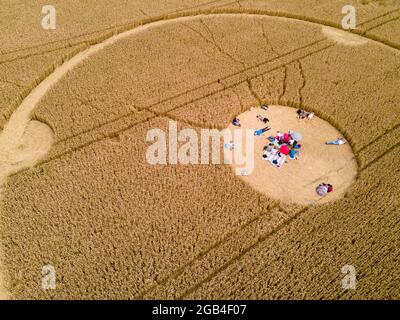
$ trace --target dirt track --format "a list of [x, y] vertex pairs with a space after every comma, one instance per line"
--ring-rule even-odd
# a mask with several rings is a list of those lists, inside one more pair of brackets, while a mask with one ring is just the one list
[[[398, 53], [389, 36], [386, 45], [359, 35], [345, 43], [336, 31], [333, 41], [320, 25], [297, 20], [238, 14], [196, 16], [161, 22], [127, 31], [98, 42], [64, 63], [27, 95], [2, 132], [2, 175], [11, 174], [4, 185], [1, 218], [2, 242], [9, 289], [14, 298], [150, 298], [155, 297], [248, 298], [358, 298], [385, 297], [398, 298], [396, 268], [398, 261], [396, 238], [398, 227], [396, 190], [399, 170], [384, 170], [380, 164], [397, 168], [399, 133], [398, 93], [399, 79]], [[144, 162], [146, 130], [156, 127], [165, 127], [169, 119], [178, 120], [182, 127], [226, 127], [233, 117], [262, 102], [307, 107], [339, 129], [349, 140], [357, 158], [360, 174], [342, 200], [311, 208], [285, 205], [258, 193], [233, 176], [229, 168], [216, 166], [198, 167], [152, 167]], [[349, 261], [355, 265], [360, 275], [359, 291], [343, 293], [338, 285], [331, 285], [341, 278], [340, 268]], [[45, 292], [39, 288], [41, 267], [48, 263], [55, 265], [60, 276], [56, 292]], [[16, 154], [19, 145], [27, 146]], [[373, 111], [380, 105], [379, 116]]]

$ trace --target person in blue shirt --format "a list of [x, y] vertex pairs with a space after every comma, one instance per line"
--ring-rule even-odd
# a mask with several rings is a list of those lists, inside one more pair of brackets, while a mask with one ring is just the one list
[[257, 136], [259, 136], [268, 131], [272, 128], [269, 127], [266, 127], [255, 131], [254, 135]]

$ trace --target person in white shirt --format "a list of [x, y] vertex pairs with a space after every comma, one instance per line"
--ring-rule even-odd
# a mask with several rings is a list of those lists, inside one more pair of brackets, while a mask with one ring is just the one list
[[337, 140], [331, 141], [326, 142], [326, 145], [342, 145], [347, 143], [347, 141], [343, 138], [338, 138]]

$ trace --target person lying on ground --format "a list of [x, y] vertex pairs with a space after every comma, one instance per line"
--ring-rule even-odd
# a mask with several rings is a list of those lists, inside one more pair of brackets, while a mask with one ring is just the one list
[[330, 141], [326, 142], [326, 145], [342, 145], [347, 143], [346, 139], [339, 137], [341, 138], [336, 139], [338, 140]]
[[268, 124], [269, 120], [268, 118], [261, 115], [257, 115], [257, 119], [266, 124], [267, 122]]
[[297, 118], [303, 120], [301, 119], [306, 119], [310, 120], [314, 117], [314, 113], [311, 112], [311, 113], [301, 109], [298, 109], [297, 112]]
[[272, 129], [270, 127], [266, 127], [255, 131], [254, 134], [255, 136], [259, 136], [268, 131]]
[[239, 127], [241, 127], [240, 120], [238, 118], [234, 118], [232, 122], [233, 125]]

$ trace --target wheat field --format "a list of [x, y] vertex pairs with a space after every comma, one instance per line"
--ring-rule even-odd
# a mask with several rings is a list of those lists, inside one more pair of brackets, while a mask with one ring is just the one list
[[[314, 0], [212, 1], [208, 0], [162, 1], [85, 1], [52, 1], [57, 9], [57, 29], [50, 31], [40, 28], [41, 9], [45, 1], [1, 1], [9, 9], [0, 13], [0, 30], [4, 38], [0, 50], [0, 281], [1, 297], [13, 299], [400, 299], [399, 203], [400, 155], [400, 3], [396, 1], [351, 1], [357, 10], [357, 28], [350, 33], [341, 30], [342, 8], [348, 1]], [[209, 128], [221, 130], [228, 127], [234, 117], [263, 104], [306, 109], [338, 130], [347, 140], [354, 155], [354, 180], [334, 201], [318, 204], [289, 203], [256, 189], [235, 175], [231, 167], [223, 164], [197, 165], [151, 165], [146, 161], [147, 133], [156, 127], [167, 132], [170, 121], [175, 121], [180, 129], [190, 128], [197, 132]], [[353, 265], [357, 273], [357, 289], [345, 291], [341, 285], [344, 265]], [[42, 267], [52, 265], [57, 273], [55, 290], [43, 290]]]

